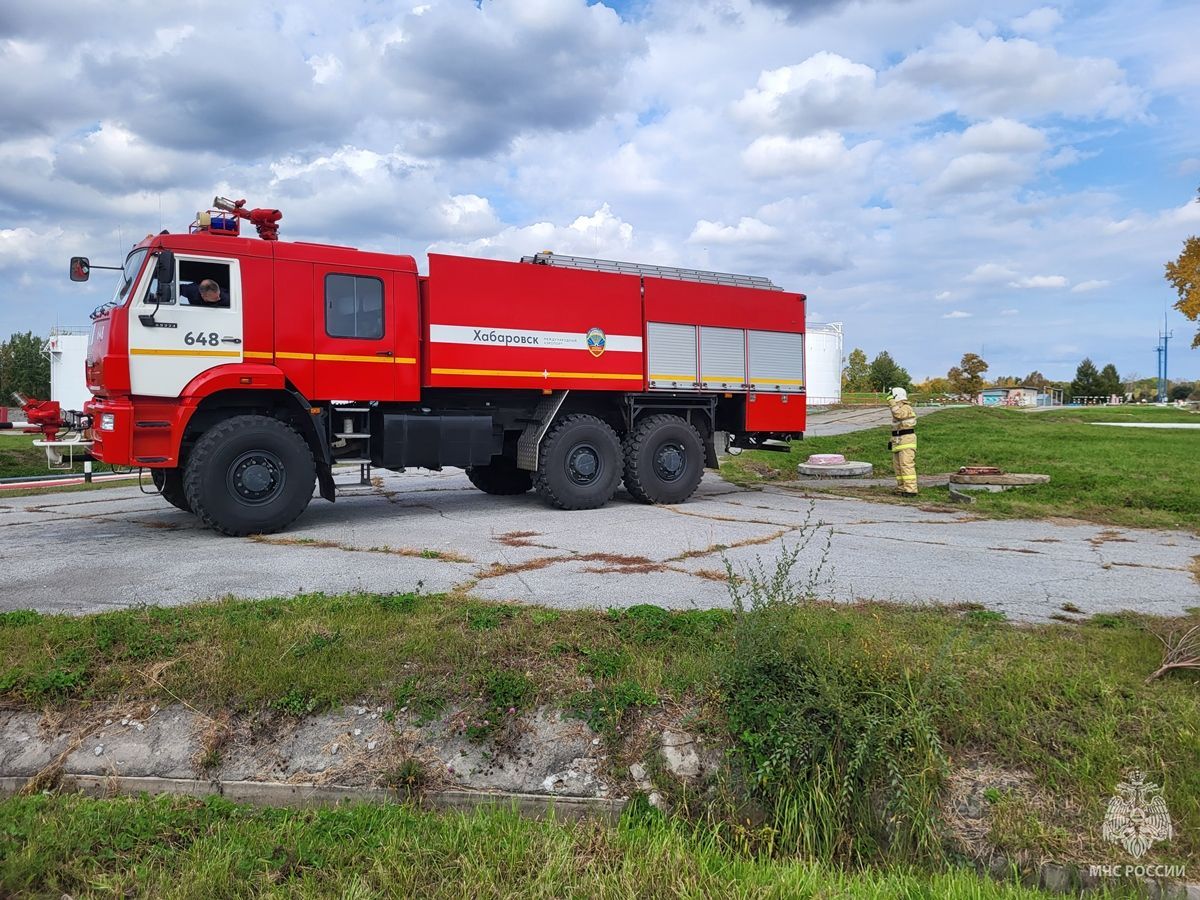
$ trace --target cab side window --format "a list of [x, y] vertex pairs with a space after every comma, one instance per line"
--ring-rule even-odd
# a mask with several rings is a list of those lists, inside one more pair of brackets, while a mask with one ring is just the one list
[[331, 337], [370, 339], [382, 338], [384, 333], [383, 281], [377, 278], [342, 274], [330, 274], [325, 277], [325, 321], [326, 333]]
[[178, 281], [177, 292], [181, 306], [196, 306], [228, 309], [230, 305], [231, 275], [230, 264], [197, 260], [180, 260], [178, 264]]

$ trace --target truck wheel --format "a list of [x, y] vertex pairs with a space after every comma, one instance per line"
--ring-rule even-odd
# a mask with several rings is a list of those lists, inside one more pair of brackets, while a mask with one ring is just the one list
[[288, 425], [274, 418], [258, 415], [241, 415], [222, 421], [207, 431], [192, 449], [184, 474], [184, 489], [192, 510], [208, 526], [224, 534], [234, 536], [281, 531], [304, 511], [312, 497], [316, 472], [311, 450], [303, 438]]
[[654, 504], [673, 504], [683, 502], [694, 493], [702, 478], [705, 461], [703, 441], [696, 429], [682, 418], [672, 415], [654, 415], [641, 420], [627, 437], [624, 446], [624, 482], [629, 493], [640, 502]]
[[533, 484], [533, 477], [531, 472], [518, 468], [515, 461], [509, 457], [501, 456], [493, 459], [490, 464], [471, 466], [465, 470], [468, 478], [475, 487], [488, 494], [503, 496], [520, 495], [530, 490]]
[[166, 501], [182, 511], [191, 512], [183, 487], [183, 475], [179, 468], [154, 468], [150, 470], [152, 482]]
[[620, 443], [614, 430], [600, 419], [590, 415], [574, 414], [565, 417], [554, 425], [543, 441], [533, 485], [545, 501], [554, 506], [568, 510], [591, 509], [604, 505], [615, 493], [621, 474], [621, 454]]

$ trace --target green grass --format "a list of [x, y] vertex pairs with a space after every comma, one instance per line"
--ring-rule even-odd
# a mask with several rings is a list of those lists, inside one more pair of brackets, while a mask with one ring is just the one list
[[[1091, 422], [1186, 422], [1200, 425], [1200, 415], [1182, 410], [1129, 406], [1125, 407], [1065, 409], [1041, 412], [978, 408], [949, 409], [918, 419], [917, 472], [928, 474], [952, 472], [964, 465], [995, 465], [1007, 471], [1050, 474], [1052, 483], [995, 494], [979, 494], [971, 512], [1004, 517], [1062, 516], [1127, 526], [1200, 529], [1200, 479], [1189, 476], [1200, 456], [1200, 431], [1098, 427]], [[875, 464], [877, 475], [888, 476], [893, 469], [888, 449], [889, 427], [835, 436], [809, 438], [794, 444], [790, 453], [748, 452], [722, 462], [722, 474], [739, 485], [794, 478], [796, 464], [812, 453], [836, 453]], [[923, 488], [918, 502], [949, 499], [947, 488]], [[857, 488], [842, 492], [884, 497], [891, 496], [888, 488]]]
[[45, 451], [32, 445], [33, 440], [41, 436], [8, 432], [0, 432], [0, 478], [44, 474], [48, 472]]
[[712, 840], [645, 815], [627, 815], [617, 827], [594, 822], [532, 821], [506, 809], [486, 809], [467, 814], [420, 812], [406, 805], [360, 805], [304, 811], [243, 808], [222, 801], [174, 798], [92, 800], [69, 796], [37, 796], [0, 801], [0, 894], [12, 896], [79, 897], [143, 896], [164, 898], [313, 897], [576, 897], [933, 898], [1021, 900], [1049, 895], [980, 877], [964, 869], [934, 873], [897, 869], [845, 872], [810, 862], [750, 858], [728, 854]]
[[[130, 697], [182, 698], [199, 708], [243, 710], [271, 707], [291, 712], [310, 712], [357, 698], [437, 709], [448, 700], [475, 695], [489, 677], [498, 683], [501, 672], [530, 673], [532, 694], [566, 696], [589, 687], [588, 662], [605, 653], [617, 661], [593, 678], [598, 686], [631, 678], [648, 691], [676, 698], [712, 680], [715, 664], [710, 637], [729, 621], [729, 613], [666, 613], [654, 629], [647, 630], [636, 606], [628, 612], [575, 611], [552, 615], [535, 607], [481, 602], [467, 598], [411, 594], [308, 595], [260, 601], [232, 600], [174, 608], [147, 607], [84, 617], [48, 616], [22, 611], [0, 614], [0, 699], [33, 704]], [[636, 656], [621, 650], [635, 641]]]
[[736, 746], [745, 771], [767, 785], [787, 783], [763, 758], [816, 746], [795, 720], [830, 721], [820, 735], [843, 734], [877, 756], [925, 734], [904, 729], [922, 716], [951, 762], [969, 758], [1031, 773], [1046, 802], [1030, 812], [1041, 826], [1013, 828], [994, 837], [1004, 850], [1077, 858], [1080, 842], [1097, 852], [1106, 799], [1128, 768], [1142, 767], [1163, 787], [1177, 827], [1175, 840], [1150, 852], [1163, 860], [1200, 858], [1200, 729], [1200, 696], [1194, 674], [1180, 671], [1146, 685], [1143, 680], [1160, 662], [1160, 645], [1148, 629], [1165, 624], [1131, 614], [1100, 616], [1088, 623], [1020, 627], [974, 610], [804, 603], [792, 607], [752, 670], [732, 679], [735, 614], [717, 611], [668, 612], [648, 605], [621, 611], [550, 610], [438, 595], [314, 595], [254, 602], [233, 600], [175, 608], [145, 608], [78, 617], [18, 611], [0, 614], [0, 703], [40, 709], [122, 699], [182, 701], [209, 712], [269, 710], [297, 716], [345, 703], [369, 701], [431, 718], [451, 704], [468, 708], [478, 723], [544, 703], [561, 704], [618, 744], [627, 717], [639, 710], [685, 705], [701, 711], [695, 726], [714, 734], [732, 729]]

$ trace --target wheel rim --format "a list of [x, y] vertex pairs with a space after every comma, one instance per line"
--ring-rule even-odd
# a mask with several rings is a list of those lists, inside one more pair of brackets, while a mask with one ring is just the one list
[[228, 469], [227, 480], [230, 495], [244, 505], [259, 506], [270, 502], [280, 495], [286, 482], [286, 475], [282, 460], [271, 451], [254, 450], [243, 453], [235, 459]]
[[674, 441], [667, 441], [660, 445], [655, 451], [653, 464], [655, 473], [659, 480], [669, 483], [674, 482], [683, 477], [687, 467], [687, 454], [681, 443]]
[[567, 474], [572, 483], [581, 486], [587, 486], [593, 484], [600, 478], [603, 468], [602, 456], [597, 449], [589, 443], [581, 443], [576, 445], [570, 450], [567, 460]]

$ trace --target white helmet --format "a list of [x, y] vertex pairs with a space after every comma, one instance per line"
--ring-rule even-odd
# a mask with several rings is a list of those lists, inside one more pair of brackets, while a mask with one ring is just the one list
[[907, 390], [901, 387], [893, 387], [891, 390], [891, 396], [894, 401], [905, 402], [908, 400]]

